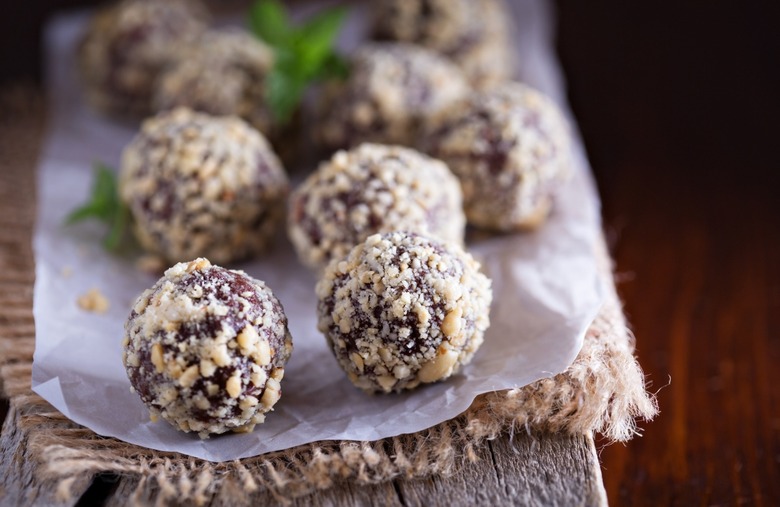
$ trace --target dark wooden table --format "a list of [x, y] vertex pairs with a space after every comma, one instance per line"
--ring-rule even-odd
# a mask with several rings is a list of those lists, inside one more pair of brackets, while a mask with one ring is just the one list
[[[605, 222], [623, 282], [619, 287], [637, 338], [639, 358], [659, 396], [661, 414], [655, 422], [644, 425], [643, 437], [628, 444], [605, 447], [601, 453], [604, 482], [612, 505], [780, 505], [780, 309], [780, 127], [780, 93], [778, 17], [769, 2], [651, 2], [579, 2], [559, 0], [561, 56], [570, 82], [570, 94], [602, 193]], [[19, 76], [31, 73], [27, 65], [6, 65]], [[28, 12], [35, 12], [42, 2], [32, 1]], [[0, 33], [9, 33], [3, 19]]]
[[560, 53], [570, 81], [570, 94], [600, 186], [605, 221], [623, 283], [618, 287], [637, 338], [639, 359], [658, 394], [661, 416], [645, 426], [644, 437], [604, 449], [601, 456], [607, 493], [612, 505], [780, 505], [780, 256], [780, 82], [778, 17], [766, 3], [684, 2], [597, 2], [561, 2], [560, 7]]

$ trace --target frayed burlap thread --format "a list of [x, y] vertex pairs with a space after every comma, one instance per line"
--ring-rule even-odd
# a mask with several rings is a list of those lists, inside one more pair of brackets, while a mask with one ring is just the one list
[[[30, 390], [34, 329], [32, 314], [32, 291], [34, 268], [30, 244], [34, 213], [34, 173], [44, 113], [40, 96], [17, 89], [0, 93], [0, 305], [0, 394], [10, 402], [0, 444], [0, 463], [22, 463], [9, 469], [9, 474], [34, 476], [37, 481], [51, 482], [59, 502], [69, 500], [78, 485], [98, 474], [112, 474], [135, 479], [129, 499], [137, 505], [149, 503], [145, 493], [153, 489], [155, 502], [160, 505], [173, 501], [203, 505], [216, 494], [240, 504], [264, 492], [270, 500], [281, 503], [343, 480], [369, 484], [400, 477], [409, 478], [451, 473], [463, 462], [477, 459], [477, 446], [505, 432], [529, 432], [540, 429], [581, 434], [595, 432], [612, 441], [625, 441], [639, 433], [635, 421], [651, 419], [658, 410], [653, 396], [648, 393], [642, 372], [633, 355], [634, 346], [612, 281], [610, 259], [602, 243], [598, 252], [608, 291], [606, 302], [588, 331], [581, 352], [566, 372], [521, 388], [481, 395], [461, 416], [421, 432], [372, 442], [319, 442], [243, 460], [216, 464], [176, 454], [154, 451], [99, 436], [67, 419]], [[28, 477], [0, 477], [1, 481], [24, 480]]]

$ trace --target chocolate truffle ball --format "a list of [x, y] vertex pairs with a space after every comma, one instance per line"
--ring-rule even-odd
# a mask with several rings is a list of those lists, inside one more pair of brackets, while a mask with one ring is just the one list
[[489, 312], [492, 296], [490, 280], [479, 272], [479, 264], [462, 249], [407, 232], [395, 232], [371, 236], [352, 250], [346, 259], [332, 261], [316, 288], [318, 297], [318, 324], [341, 367], [356, 386], [368, 392], [388, 392], [414, 388], [421, 383], [429, 383], [448, 378], [470, 360], [483, 341], [484, 334], [489, 325]]
[[237, 29], [226, 31], [208, 31], [197, 42], [182, 47], [177, 54], [176, 61], [162, 71], [155, 90], [154, 105], [157, 110], [171, 109], [180, 106], [215, 115], [235, 115], [244, 119], [267, 136], [271, 133], [273, 124], [270, 111], [265, 101], [265, 79], [273, 64], [273, 54], [271, 49], [251, 34]]
[[509, 79], [513, 70], [512, 50], [509, 42], [507, 21], [509, 16], [503, 0], [380, 0], [374, 3], [374, 37], [379, 40], [399, 41], [418, 44], [441, 53], [459, 65], [472, 84], [477, 87], [488, 87]]
[[352, 62], [349, 78], [345, 82], [334, 85], [323, 94], [321, 117], [316, 134], [322, 145], [330, 149], [345, 148], [367, 142], [415, 146], [422, 126], [427, 117], [440, 112], [467, 95], [469, 88], [460, 70], [444, 58], [434, 52], [413, 45], [385, 43], [367, 46], [358, 51]]
[[292, 340], [287, 327], [287, 319], [279, 301], [264, 283], [250, 277], [243, 272], [224, 269], [200, 258], [190, 262], [177, 264], [166, 271], [163, 277], [137, 299], [125, 325], [123, 360], [132, 388], [149, 408], [153, 420], [160, 416], [181, 431], [199, 433], [201, 438], [230, 431], [251, 431], [255, 424], [261, 423], [280, 398], [284, 367], [292, 352]]
[[186, 0], [124, 0], [101, 10], [92, 19], [79, 48], [79, 62], [85, 85], [88, 99], [94, 107], [105, 112], [127, 116], [141, 116], [150, 112], [153, 87], [161, 69], [172, 60], [178, 46], [194, 41], [205, 29], [206, 11], [200, 3]]
[[567, 173], [570, 151], [569, 131], [566, 121], [556, 105], [547, 97], [525, 85], [517, 83], [508, 83], [493, 90], [475, 94], [467, 101], [456, 106], [432, 122], [431, 130], [426, 137], [426, 151], [445, 162], [460, 180], [463, 191], [467, 219], [470, 224], [489, 229], [504, 231], [536, 227], [544, 221], [551, 207], [554, 188]]
[[134, 219], [134, 230], [141, 246], [173, 263], [203, 255], [218, 263], [225, 263], [242, 259], [262, 251], [270, 244], [277, 226], [284, 214], [284, 202], [288, 189], [287, 177], [276, 156], [263, 136], [240, 119], [233, 117], [214, 117], [180, 108], [159, 115], [144, 122], [141, 131], [125, 149], [122, 156], [119, 186], [120, 196], [128, 206]]
[[291, 197], [288, 220], [289, 235], [302, 262], [313, 268], [321, 268], [332, 259], [344, 257], [352, 247], [374, 233], [401, 230], [417, 232], [458, 244], [463, 242], [465, 219], [462, 209], [461, 191], [457, 180], [443, 163], [409, 148], [371, 144], [364, 144], [350, 151], [339, 151], [304, 181]]

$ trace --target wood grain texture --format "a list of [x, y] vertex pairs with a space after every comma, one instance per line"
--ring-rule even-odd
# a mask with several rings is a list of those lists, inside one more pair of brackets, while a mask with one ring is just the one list
[[424, 481], [397, 482], [400, 497], [406, 506], [425, 506], [436, 500], [437, 505], [465, 507], [475, 505], [540, 505], [593, 506], [606, 504], [606, 496], [601, 479], [598, 459], [590, 436], [536, 435], [520, 434], [511, 439], [506, 435], [489, 443], [486, 456], [476, 466], [463, 468], [455, 477], [446, 479], [434, 478]]
[[665, 2], [642, 5], [628, 2], [582, 3], [560, 1], [559, 49], [569, 78], [571, 101], [579, 120], [602, 193], [605, 222], [612, 235], [617, 268], [626, 281], [618, 287], [638, 341], [638, 356], [659, 397], [661, 417], [645, 427], [645, 436], [628, 444], [609, 447], [601, 453], [608, 496], [613, 505], [780, 505], [780, 261], [780, 157], [777, 150], [780, 78], [776, 68], [780, 45], [777, 9], [759, 1], [748, 4]]
[[[369, 486], [359, 486], [346, 482], [338, 483], [332, 488], [299, 498], [289, 504], [294, 507], [371, 506], [411, 507], [444, 506], [452, 507], [514, 505], [566, 505], [597, 506], [606, 504], [606, 497], [601, 480], [598, 461], [591, 437], [554, 434], [522, 434], [511, 437], [507, 433], [479, 450], [479, 462], [465, 463], [453, 476], [411, 480], [400, 479]], [[111, 507], [125, 505], [138, 484], [138, 478], [122, 478], [112, 491], [107, 492], [105, 505]], [[213, 507], [233, 506], [237, 496], [228, 488], [213, 495], [206, 504]], [[250, 495], [244, 499], [250, 505], [265, 505], [278, 503], [279, 499], [266, 493]], [[154, 503], [157, 485], [146, 484], [137, 500], [143, 503]]]
[[[314, 492], [290, 502], [292, 506], [424, 506], [567, 505], [599, 506], [607, 503], [592, 437], [544, 433], [522, 434], [505, 434], [477, 449], [477, 462], [464, 461], [453, 475], [446, 477], [435, 476], [423, 479], [399, 479], [369, 486], [361, 486], [348, 482], [339, 482], [329, 489]], [[93, 505], [120, 506], [135, 502], [140, 505], [154, 504], [158, 499], [161, 485], [135, 477], [101, 477], [79, 476], [69, 485], [75, 496], [66, 498], [57, 484], [40, 480], [37, 475], [37, 462], [27, 445], [26, 435], [17, 426], [17, 408], [12, 405], [0, 437], [0, 505], [49, 505], [56, 506]], [[243, 498], [247, 505], [276, 505], [284, 500], [264, 491], [250, 495], [236, 494], [238, 486], [228, 483], [218, 491], [207, 494], [206, 506], [236, 506], [236, 498]], [[137, 487], [140, 481], [145, 481], [138, 492]]]
[[[332, 506], [425, 506], [566, 505], [599, 506], [607, 503], [592, 437], [544, 433], [511, 435], [505, 434], [479, 449], [477, 462], [466, 462], [451, 476], [409, 480], [403, 479], [363, 487], [344, 481], [326, 490], [317, 491], [292, 501], [288, 505], [321, 507]], [[120, 506], [135, 502], [141, 505], [155, 504], [161, 487], [153, 481], [145, 481], [139, 493], [136, 488], [142, 479], [135, 477], [78, 477], [69, 485], [76, 495], [69, 499], [64, 497], [56, 484], [39, 480], [36, 475], [37, 463], [27, 449], [25, 436], [15, 425], [15, 407], [13, 407], [0, 436], [0, 505], [49, 505], [56, 506], [93, 505]], [[220, 490], [207, 496], [206, 506], [236, 506], [236, 486], [226, 485]], [[275, 505], [284, 500], [266, 492], [243, 496], [247, 505]]]
[[[7, 506], [41, 505], [46, 506], [59, 506], [74, 505], [74, 501], [64, 500], [57, 484], [53, 482], [40, 480], [37, 476], [37, 460], [26, 444], [26, 435], [16, 426], [15, 407], [12, 406], [0, 433], [0, 505]], [[92, 483], [92, 478], [88, 476], [75, 478], [71, 485], [72, 491], [76, 492], [79, 498], [81, 492], [86, 492]]]

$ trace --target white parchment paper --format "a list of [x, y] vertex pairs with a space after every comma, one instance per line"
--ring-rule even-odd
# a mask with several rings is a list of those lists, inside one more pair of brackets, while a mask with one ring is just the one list
[[[314, 277], [299, 265], [289, 243], [281, 234], [278, 248], [266, 258], [236, 266], [267, 282], [286, 308], [294, 341], [294, 352], [282, 384], [283, 395], [274, 412], [253, 433], [224, 435], [203, 441], [196, 436], [180, 433], [164, 422], [151, 423], [139, 398], [131, 392], [120, 357], [123, 326], [133, 300], [156, 279], [138, 272], [132, 260], [109, 255], [100, 247], [101, 227], [88, 224], [65, 228], [62, 221], [69, 211], [84, 201], [90, 188], [93, 162], [99, 160], [117, 167], [121, 150], [134, 134], [136, 127], [105, 119], [84, 106], [74, 68], [74, 48], [87, 16], [73, 13], [53, 20], [47, 31], [48, 81], [51, 102], [48, 138], [41, 157], [38, 184], [38, 218], [34, 238], [36, 273], [34, 304], [36, 343], [33, 370], [33, 389], [68, 417], [102, 435], [158, 450], [175, 451], [213, 461], [231, 460], [321, 440], [372, 440], [421, 430], [458, 415], [481, 393], [522, 386], [565, 370], [580, 350], [585, 331], [601, 306], [602, 292], [592, 248], [600, 227], [597, 197], [580, 141], [574, 143], [574, 177], [560, 192], [553, 217], [539, 232], [489, 238], [469, 245], [493, 281], [494, 303], [491, 312], [492, 325], [474, 361], [450, 380], [400, 395], [369, 396], [350, 385], [316, 329]], [[520, 78], [554, 97], [566, 110], [560, 72], [552, 52], [550, 15], [547, 1], [513, 1]], [[94, 286], [110, 299], [110, 310], [104, 314], [88, 313], [78, 308], [76, 298]], [[350, 28], [341, 42], [345, 48], [354, 47], [363, 30], [361, 21], [368, 2], [350, 16]]]

